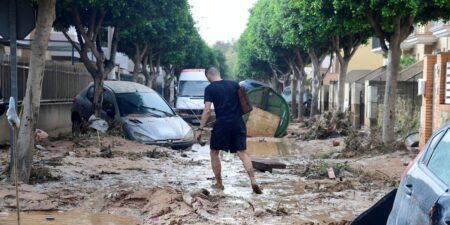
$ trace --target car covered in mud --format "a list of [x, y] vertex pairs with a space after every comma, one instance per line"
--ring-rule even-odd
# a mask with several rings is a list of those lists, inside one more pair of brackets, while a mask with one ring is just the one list
[[426, 224], [441, 225], [450, 224], [450, 193], [449, 195], [450, 179], [450, 123], [448, 123], [431, 137], [423, 150], [418, 155], [415, 160], [410, 163], [404, 173], [396, 194], [392, 210], [387, 221], [387, 225], [401, 225], [405, 224], [412, 225], [422, 225]]
[[[102, 113], [101, 117], [109, 121], [119, 122], [123, 131], [124, 136], [128, 139], [137, 141], [142, 143], [166, 146], [175, 149], [184, 149], [193, 146], [194, 134], [192, 128], [180, 117], [175, 112], [169, 105], [160, 95], [150, 88], [134, 82], [118, 81], [104, 81], [104, 87]], [[92, 83], [73, 99], [73, 105], [71, 110], [72, 132], [78, 132], [82, 131], [90, 116], [94, 113], [93, 108], [94, 84]]]

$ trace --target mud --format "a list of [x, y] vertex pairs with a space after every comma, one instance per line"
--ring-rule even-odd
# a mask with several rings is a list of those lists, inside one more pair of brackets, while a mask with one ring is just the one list
[[[35, 163], [47, 169], [51, 176], [60, 179], [52, 181], [44, 180], [32, 185], [21, 184], [20, 189], [21, 211], [27, 211], [22, 218], [37, 222], [28, 224], [195, 224], [346, 224], [392, 189], [398, 183], [400, 175], [413, 156], [405, 152], [396, 152], [374, 156], [360, 156], [349, 159], [343, 158], [334, 158], [329, 156], [342, 153], [344, 146], [333, 146], [333, 140], [344, 141], [339, 138], [333, 139], [304, 141], [287, 138], [283, 139], [267, 138], [249, 138], [248, 143], [248, 152], [253, 157], [278, 160], [288, 165], [286, 170], [275, 170], [271, 173], [256, 172], [256, 176], [263, 189], [263, 195], [253, 195], [248, 177], [237, 156], [222, 152], [222, 174], [225, 190], [221, 191], [210, 188], [214, 181], [209, 159], [209, 146], [194, 145], [192, 149], [180, 152], [160, 147], [143, 145], [116, 137], [102, 136], [100, 146], [95, 135], [74, 139], [52, 140], [44, 144], [45, 150], [36, 150]], [[15, 196], [14, 188], [8, 181], [0, 181], [0, 224], [14, 224]], [[0, 152], [0, 171], [5, 170], [9, 151], [3, 148]], [[323, 172], [323, 168], [334, 167], [337, 179], [329, 179]], [[313, 171], [318, 169], [321, 176], [307, 176], [306, 170]], [[209, 194], [197, 195], [200, 189], [206, 189]], [[45, 221], [46, 215], [54, 216], [55, 221]], [[101, 218], [94, 223], [88, 218]], [[103, 150], [107, 145], [108, 151]]]

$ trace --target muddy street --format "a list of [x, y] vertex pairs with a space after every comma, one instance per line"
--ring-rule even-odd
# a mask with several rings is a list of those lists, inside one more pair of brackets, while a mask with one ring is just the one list
[[[406, 163], [410, 161], [414, 154], [404, 151], [375, 155], [365, 155], [348, 159], [336, 156], [343, 150], [342, 144], [334, 147], [332, 141], [343, 142], [341, 138], [323, 140], [303, 141], [290, 138], [248, 138], [248, 151], [252, 158], [274, 160], [287, 164], [287, 169], [275, 169], [271, 172], [256, 172], [256, 176], [263, 189], [263, 195], [252, 194], [249, 180], [238, 157], [224, 152], [221, 153], [223, 179], [226, 190], [220, 191], [210, 188], [214, 181], [209, 158], [209, 146], [194, 145], [191, 150], [177, 151], [161, 147], [143, 145], [113, 136], [102, 137], [101, 143], [103, 147], [99, 147], [96, 135], [79, 138], [68, 137], [50, 140], [41, 144], [35, 157], [34, 172], [31, 179], [33, 184], [20, 186], [20, 203], [24, 225], [43, 224], [206, 224], [346, 224], [396, 186]], [[10, 150], [3, 148], [0, 157], [2, 173], [0, 187], [0, 225], [15, 224], [15, 197], [14, 186], [7, 182], [5, 169]], [[328, 173], [331, 167], [336, 178], [330, 179]]]

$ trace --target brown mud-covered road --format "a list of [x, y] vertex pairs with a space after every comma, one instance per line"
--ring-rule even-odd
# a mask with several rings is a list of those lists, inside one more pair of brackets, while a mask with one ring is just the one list
[[[364, 155], [357, 158], [346, 159], [338, 156], [342, 150], [343, 140], [339, 138], [324, 140], [302, 141], [286, 138], [282, 139], [268, 138], [248, 138], [248, 151], [253, 158], [277, 160], [288, 165], [286, 169], [274, 169], [272, 173], [257, 172], [256, 176], [263, 189], [263, 195], [252, 194], [249, 180], [238, 157], [225, 153], [221, 154], [222, 159], [222, 169], [225, 191], [218, 191], [210, 188], [214, 181], [210, 166], [208, 145], [204, 146], [194, 145], [192, 149], [180, 152], [160, 147], [143, 145], [125, 140], [119, 137], [102, 137], [102, 145], [107, 147], [99, 148], [95, 134], [91, 137], [73, 138], [64, 138], [39, 143], [44, 147], [36, 151], [34, 172], [32, 176], [32, 184], [20, 186], [20, 204], [22, 212], [22, 224], [30, 225], [51, 224], [103, 225], [158, 224], [334, 224], [346, 224], [396, 186], [407, 163], [415, 156], [411, 153], [403, 151], [380, 155]], [[5, 170], [9, 155], [9, 149], [0, 149], [0, 170], [3, 174], [0, 178], [0, 209], [0, 225], [15, 224], [15, 197], [14, 186], [6, 180]], [[329, 179], [327, 171], [330, 167], [334, 167], [335, 179]], [[333, 146], [333, 140], [339, 141], [340, 146]]]

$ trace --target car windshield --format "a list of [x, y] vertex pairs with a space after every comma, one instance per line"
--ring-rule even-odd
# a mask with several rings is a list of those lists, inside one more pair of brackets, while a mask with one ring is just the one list
[[204, 97], [204, 91], [206, 87], [210, 84], [209, 81], [180, 81], [179, 96], [182, 97]]
[[138, 115], [148, 115], [158, 117], [169, 117], [175, 115], [173, 111], [167, 103], [156, 93], [141, 93], [137, 92], [135, 93], [126, 93], [116, 94], [117, 101], [120, 113], [121, 116]]

